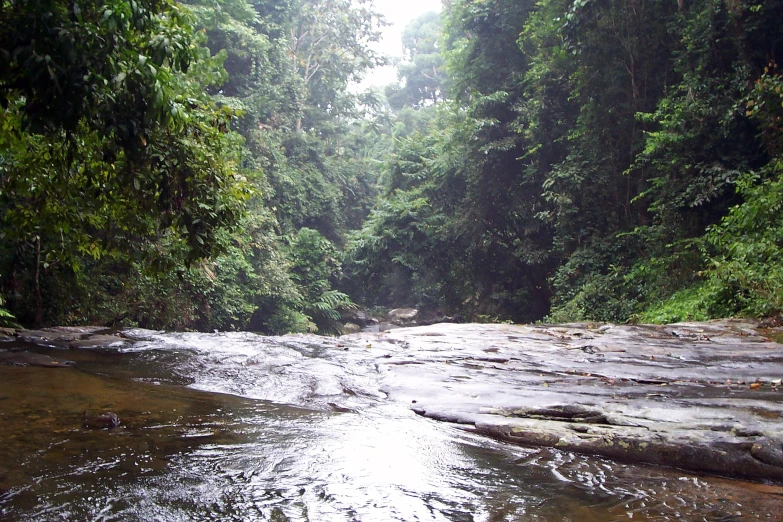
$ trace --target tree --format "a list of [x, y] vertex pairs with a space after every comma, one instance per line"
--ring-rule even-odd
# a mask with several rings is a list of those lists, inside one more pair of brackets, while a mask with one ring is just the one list
[[295, 17], [290, 27], [289, 52], [291, 69], [298, 77], [303, 114], [297, 118], [296, 131], [301, 132], [304, 125], [312, 129], [325, 117], [336, 116], [342, 111], [353, 107], [350, 97], [346, 98], [346, 87], [351, 80], [358, 80], [367, 69], [384, 63], [384, 59], [367, 45], [379, 39], [378, 25], [383, 23], [382, 17], [374, 11], [370, 0], [299, 0], [294, 8]]
[[235, 112], [217, 106], [203, 93], [203, 86], [221, 79], [220, 61], [210, 59], [193, 32], [191, 16], [171, 2], [154, 0], [134, 2], [114, 1], [99, 2], [42, 0], [31, 2], [3, 2], [0, 11], [0, 103], [0, 207], [7, 264], [3, 272], [9, 303], [20, 306], [27, 299], [21, 291], [28, 268], [35, 302], [32, 322], [42, 321], [41, 271], [58, 264], [78, 268], [80, 257], [146, 257], [151, 264], [164, 263], [155, 244], [163, 239], [184, 244], [182, 263], [192, 262], [218, 251], [217, 230], [237, 224], [247, 192], [244, 179], [237, 170], [239, 137], [227, 131]]
[[401, 85], [391, 85], [386, 87], [386, 96], [392, 108], [397, 112], [404, 107], [417, 108], [442, 101], [449, 87], [445, 69], [445, 60], [439, 44], [443, 29], [441, 14], [434, 12], [430, 12], [421, 16], [409, 24], [403, 32], [402, 39], [404, 60], [398, 67], [398, 77]]

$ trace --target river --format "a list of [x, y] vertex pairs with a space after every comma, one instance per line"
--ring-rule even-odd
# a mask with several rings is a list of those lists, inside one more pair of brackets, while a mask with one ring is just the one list
[[[298, 337], [269, 338], [246, 334], [149, 334], [142, 341], [117, 350], [68, 350], [13, 344], [39, 353], [74, 360], [74, 367], [0, 366], [0, 520], [193, 521], [222, 520], [253, 521], [477, 521], [779, 520], [783, 509], [782, 489], [774, 485], [690, 474], [673, 468], [623, 463], [546, 448], [524, 448], [474, 434], [457, 425], [422, 417], [384, 392], [373, 346], [363, 341]], [[107, 411], [117, 413], [121, 424], [112, 430], [86, 427], [84, 418]]]

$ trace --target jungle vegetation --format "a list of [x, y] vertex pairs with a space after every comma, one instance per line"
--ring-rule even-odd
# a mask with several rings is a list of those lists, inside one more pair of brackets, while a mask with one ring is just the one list
[[371, 47], [385, 21], [368, 0], [0, 0], [0, 322], [11, 325], [97, 324], [172, 329], [336, 333], [344, 311], [354, 308], [413, 306], [470, 320], [659, 322], [741, 315], [761, 318], [783, 312], [783, 72], [777, 64], [783, 53], [782, 0], [444, 0], [442, 12], [425, 14], [404, 30], [398, 83], [363, 93], [354, 86], [372, 68], [388, 61]]

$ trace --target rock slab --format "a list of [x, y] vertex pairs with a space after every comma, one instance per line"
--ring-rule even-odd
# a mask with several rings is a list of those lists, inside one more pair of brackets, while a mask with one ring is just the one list
[[83, 327], [54, 327], [37, 330], [18, 330], [13, 334], [21, 341], [40, 346], [57, 348], [86, 349], [98, 349], [113, 350], [128, 346], [134, 339], [133, 334], [135, 330], [129, 330], [129, 335], [125, 336], [124, 331], [114, 331], [98, 326], [85, 326]]
[[626, 461], [678, 467], [692, 471], [783, 483], [783, 346], [769, 339], [782, 333], [776, 330], [758, 330], [753, 324], [735, 319], [700, 323], [685, 323], [663, 326], [586, 324], [514, 326], [508, 325], [443, 324], [348, 336], [371, 342], [385, 354], [376, 360], [388, 398], [407, 402], [419, 415], [462, 425], [465, 429], [525, 446], [550, 447]]

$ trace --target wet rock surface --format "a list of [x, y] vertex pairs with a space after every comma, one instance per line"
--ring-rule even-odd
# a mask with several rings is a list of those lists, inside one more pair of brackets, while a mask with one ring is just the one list
[[[252, 334], [235, 334], [220, 345], [221, 335], [207, 337], [202, 334], [170, 334], [138, 329], [113, 331], [98, 327], [66, 327], [6, 332], [20, 341], [49, 349], [42, 353], [16, 347], [0, 351], [0, 364], [17, 366], [66, 367], [79, 364], [78, 349], [118, 352], [162, 346], [175, 352], [180, 349], [203, 351], [203, 356], [179, 367], [173, 383], [324, 411], [351, 413], [387, 402], [402, 403], [421, 416], [461, 425], [466, 430], [527, 447], [544, 447], [624, 461], [679, 467], [691, 471], [783, 483], [783, 346], [772, 340], [783, 336], [783, 329], [732, 320], [703, 323], [685, 323], [663, 326], [584, 324], [518, 326], [514, 325], [442, 324], [349, 334], [337, 339], [305, 335], [266, 338]], [[69, 360], [59, 357], [61, 348], [70, 348]], [[208, 348], [198, 348], [207, 339]]]
[[760, 330], [745, 322], [724, 321], [659, 327], [588, 324], [549, 326], [444, 324], [330, 338], [307, 335], [267, 337], [246, 333], [165, 333], [143, 330], [77, 332], [82, 336], [107, 335], [127, 340], [120, 348], [63, 350], [64, 345], [9, 343], [0, 353], [22, 353], [74, 360], [74, 367], [57, 370], [30, 365], [0, 365], [0, 520], [225, 520], [231, 517], [244, 520], [571, 520], [604, 522], [626, 520], [777, 520], [783, 509], [783, 487], [778, 473], [782, 466], [780, 380], [783, 357], [779, 330]]
[[419, 310], [412, 308], [400, 308], [396, 309], [392, 309], [388, 314], [388, 320], [394, 324], [401, 325], [409, 324], [414, 322], [419, 314]]
[[524, 446], [549, 447], [630, 462], [641, 462], [756, 480], [783, 481], [783, 392], [780, 385], [783, 374], [783, 346], [769, 339], [780, 334], [775, 330], [758, 331], [751, 323], [725, 320], [712, 322], [663, 326], [626, 326], [583, 324], [540, 326], [449, 324], [397, 329], [378, 334], [362, 334], [362, 339], [387, 352], [376, 359], [384, 390], [392, 400], [405, 401], [421, 416], [463, 425], [465, 429]]
[[342, 330], [343, 333], [347, 334], [360, 332], [362, 329], [362, 327], [355, 323], [348, 322], [343, 325]]
[[5, 351], [0, 351], [0, 365], [27, 366], [36, 366], [54, 368], [62, 368], [71, 366], [76, 364], [72, 361], [53, 357], [24, 350], [19, 351], [15, 350], [9, 350]]
[[[61, 348], [116, 349], [124, 347], [137, 338], [133, 335], [140, 330], [129, 329], [127, 337], [123, 331], [110, 329], [98, 326], [86, 326], [82, 327], [54, 327], [37, 330], [16, 330], [11, 333], [19, 341], [44, 347]], [[8, 340], [14, 340], [13, 336]]]
[[457, 316], [456, 317], [448, 316], [437, 310], [420, 311], [413, 308], [397, 308], [389, 311], [384, 318], [380, 321], [379, 328], [372, 328], [373, 325], [365, 325], [367, 331], [385, 331], [397, 327], [409, 327], [429, 325], [441, 323], [445, 323], [464, 322], [461, 317]]
[[85, 411], [84, 414], [83, 427], [90, 429], [112, 429], [120, 426], [120, 419], [116, 413], [108, 411], [99, 412], [93, 411]]

